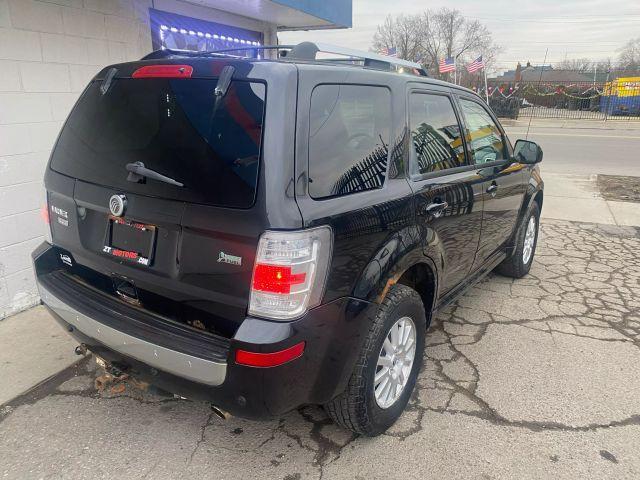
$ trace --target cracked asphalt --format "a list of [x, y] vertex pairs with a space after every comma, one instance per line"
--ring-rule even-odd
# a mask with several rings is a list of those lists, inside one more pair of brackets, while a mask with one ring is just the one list
[[0, 478], [22, 479], [145, 478], [234, 479], [243, 478], [306, 479], [437, 478], [511, 479], [640, 478], [640, 229], [546, 220], [543, 225], [532, 273], [517, 281], [492, 274], [435, 318], [428, 332], [428, 345], [416, 392], [400, 421], [384, 435], [374, 439], [358, 437], [335, 426], [318, 407], [306, 407], [271, 422], [253, 422], [235, 418], [224, 421], [213, 415], [208, 405], [145, 392], [128, 383], [121, 393], [108, 389], [99, 394], [92, 386], [98, 372], [92, 359], [86, 359], [0, 409]]

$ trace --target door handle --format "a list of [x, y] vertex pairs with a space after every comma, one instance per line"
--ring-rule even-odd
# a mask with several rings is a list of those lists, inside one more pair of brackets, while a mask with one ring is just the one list
[[494, 182], [487, 188], [486, 192], [494, 196], [496, 195], [498, 189], [498, 185]]
[[426, 216], [431, 215], [437, 218], [440, 217], [445, 209], [449, 207], [448, 202], [444, 201], [437, 203], [432, 203], [422, 208], [420, 214]]

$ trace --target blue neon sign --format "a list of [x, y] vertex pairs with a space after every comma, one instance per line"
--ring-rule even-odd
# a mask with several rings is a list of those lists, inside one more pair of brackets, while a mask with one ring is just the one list
[[[209, 51], [232, 48], [255, 47], [262, 46], [263, 36], [261, 32], [231, 26], [162, 11], [150, 8], [150, 21], [152, 33], [152, 44], [154, 50], [165, 49], [195, 51]], [[258, 52], [254, 50], [243, 50], [237, 54], [248, 57], [259, 57]]]

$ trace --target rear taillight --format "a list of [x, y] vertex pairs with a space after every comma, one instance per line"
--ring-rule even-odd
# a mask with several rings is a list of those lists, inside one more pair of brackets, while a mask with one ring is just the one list
[[302, 356], [305, 348], [305, 342], [301, 342], [282, 351], [264, 353], [253, 352], [244, 350], [236, 350], [236, 363], [247, 366], [263, 368], [279, 366]]
[[304, 314], [308, 308], [318, 305], [322, 298], [327, 271], [332, 249], [332, 233], [329, 227], [320, 227], [307, 230], [288, 232], [267, 231], [261, 236], [254, 266], [249, 308], [250, 315], [279, 320], [287, 320], [296, 318]]
[[189, 65], [148, 65], [139, 68], [132, 74], [132, 78], [136, 79], [143, 78], [190, 78], [193, 72], [193, 67]]
[[47, 242], [52, 243], [52, 236], [51, 229], [49, 208], [48, 199], [48, 193], [45, 189], [44, 196], [44, 204], [41, 210], [41, 217], [44, 223], [44, 230], [45, 238]]

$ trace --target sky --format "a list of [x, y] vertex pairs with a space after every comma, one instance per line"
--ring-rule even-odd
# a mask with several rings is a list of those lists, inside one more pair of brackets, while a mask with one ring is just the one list
[[548, 47], [547, 64], [574, 58], [590, 58], [596, 60], [610, 58], [615, 61], [621, 49], [628, 40], [640, 37], [640, 0], [513, 0], [470, 0], [442, 1], [382, 0], [353, 0], [353, 29], [319, 31], [279, 32], [279, 43], [284, 44], [315, 40], [365, 50], [370, 49], [376, 28], [387, 15], [419, 13], [426, 9], [457, 8], [466, 18], [479, 20], [492, 32], [494, 41], [502, 47], [496, 63], [496, 70], [501, 71], [514, 68], [518, 61], [523, 63], [542, 64]]

